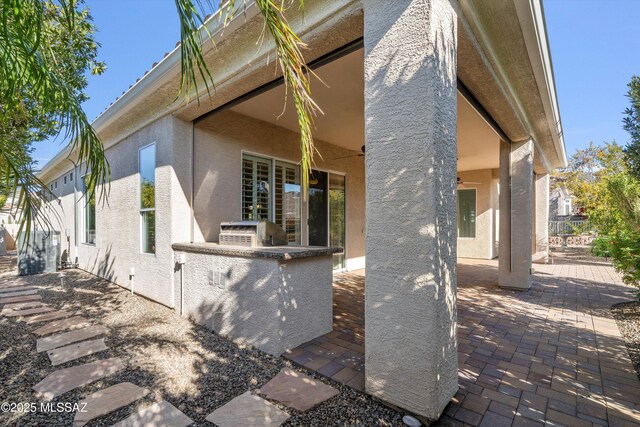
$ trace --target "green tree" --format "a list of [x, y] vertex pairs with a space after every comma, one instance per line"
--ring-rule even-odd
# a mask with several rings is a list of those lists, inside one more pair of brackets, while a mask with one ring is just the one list
[[101, 73], [104, 69], [104, 64], [96, 60], [98, 47], [93, 38], [95, 30], [88, 10], [80, 8], [81, 4], [73, 2], [2, 0], [0, 13], [2, 17], [0, 28], [0, 176], [5, 190], [12, 192], [20, 191], [15, 209], [22, 211], [25, 220], [20, 227], [29, 233], [32, 220], [46, 221], [46, 217], [39, 214], [47, 188], [35, 177], [32, 157], [32, 144], [60, 134], [64, 137], [70, 137], [71, 143], [79, 149], [80, 158], [103, 180], [107, 178], [109, 171], [102, 147], [80, 106], [87, 98], [84, 90], [87, 84], [85, 72]]
[[598, 238], [594, 243], [596, 252], [611, 254], [614, 266], [621, 273], [625, 283], [640, 289], [640, 181], [632, 174], [630, 166], [627, 162], [628, 157], [621, 146], [613, 142], [597, 146], [592, 143], [585, 149], [577, 150], [570, 159], [568, 167], [559, 174], [565, 180], [568, 187], [590, 220], [590, 225], [598, 232]]
[[564, 180], [568, 189], [575, 198], [576, 204], [581, 207], [590, 220], [591, 224], [595, 226], [602, 232], [613, 226], [618, 220], [616, 213], [611, 211], [611, 195], [606, 186], [606, 179], [624, 170], [625, 164], [623, 148], [615, 142], [606, 142], [602, 145], [595, 145], [592, 141], [587, 148], [578, 150], [569, 158], [568, 167], [558, 172], [558, 177]]
[[630, 135], [631, 139], [625, 148], [626, 159], [630, 167], [630, 171], [636, 178], [640, 179], [640, 76], [633, 76], [629, 84], [629, 90], [627, 95], [632, 105], [624, 111], [625, 116], [623, 119], [623, 127]]
[[627, 284], [638, 288], [640, 297], [640, 183], [636, 177], [629, 172], [624, 172], [613, 176], [607, 180], [607, 185], [612, 201], [611, 210], [616, 212], [619, 221], [616, 226], [609, 230], [611, 250], [615, 268], [622, 274], [623, 281]]
[[[35, 176], [31, 159], [30, 143], [51, 135], [62, 134], [76, 152], [80, 162], [91, 174], [85, 190], [92, 196], [97, 188], [101, 188], [100, 197], [103, 202], [107, 195], [110, 170], [102, 145], [81, 107], [86, 84], [82, 75], [72, 71], [90, 68], [100, 73], [105, 67], [94, 59], [97, 45], [94, 39], [94, 29], [89, 12], [82, 8], [82, 0], [0, 0], [0, 133], [0, 177], [7, 187], [26, 189], [20, 193], [17, 206], [23, 213], [25, 232], [29, 232], [33, 219], [42, 219], [39, 208], [45, 199], [46, 188]], [[296, 109], [301, 137], [300, 141], [303, 188], [308, 189], [308, 177], [316, 150], [312, 137], [313, 118], [318, 108], [311, 96], [308, 70], [301, 52], [305, 46], [288, 24], [284, 14], [294, 4], [304, 5], [304, 0], [290, 1], [255, 0], [264, 20], [265, 31], [274, 41], [277, 61], [288, 91]], [[180, 94], [185, 97], [197, 90], [198, 82], [203, 82], [209, 93], [215, 86], [202, 54], [202, 44], [210, 35], [203, 37], [200, 30], [208, 14], [217, 10], [225, 26], [246, 5], [232, 0], [218, 6], [211, 0], [175, 0], [181, 31], [181, 68], [182, 74]]]

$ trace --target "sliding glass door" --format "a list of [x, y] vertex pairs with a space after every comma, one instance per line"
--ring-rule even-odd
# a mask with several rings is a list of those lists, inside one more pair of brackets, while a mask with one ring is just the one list
[[328, 246], [328, 174], [325, 172], [313, 170], [310, 177], [309, 182], [308, 213], [308, 225], [309, 245], [314, 246]]
[[[330, 174], [329, 183], [329, 230], [330, 246], [333, 246], [345, 248], [345, 176], [334, 174]], [[333, 269], [341, 269], [345, 268], [345, 257], [343, 253], [333, 255]]]
[[[309, 246], [334, 246], [345, 247], [345, 177], [337, 174], [313, 170], [310, 177], [308, 211]], [[345, 268], [344, 253], [333, 255], [333, 264], [335, 270]]]

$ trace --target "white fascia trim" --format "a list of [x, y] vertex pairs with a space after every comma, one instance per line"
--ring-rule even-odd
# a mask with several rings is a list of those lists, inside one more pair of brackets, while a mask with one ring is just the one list
[[548, 121], [553, 123], [552, 136], [561, 161], [561, 167], [567, 167], [567, 160], [556, 90], [552, 62], [548, 40], [544, 15], [543, 6], [540, 0], [531, 0], [527, 1], [513, 0], [521, 24], [529, 58], [536, 78]]
[[[180, 68], [180, 45], [178, 45], [154, 67], [134, 84], [93, 121], [91, 125], [98, 134], [128, 111], [147, 94], [152, 93], [159, 87], [179, 74]], [[200, 30], [200, 36], [203, 41], [203, 54], [214, 47], [214, 43], [218, 43], [243, 25], [260, 12], [252, 0], [246, 7], [242, 13], [235, 13], [234, 19], [224, 28], [221, 17], [221, 12], [225, 6], [223, 6], [204, 23]], [[43, 177], [71, 154], [70, 146], [67, 146], [44, 165], [38, 174], [39, 177]], [[169, 107], [169, 112], [177, 110], [180, 106], [180, 102], [175, 102]], [[240, 5], [238, 10], [246, 6]], [[210, 33], [213, 43], [208, 37]]]

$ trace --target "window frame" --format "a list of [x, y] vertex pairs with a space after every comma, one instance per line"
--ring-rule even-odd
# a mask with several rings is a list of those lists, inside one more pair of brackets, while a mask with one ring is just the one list
[[[269, 202], [271, 206], [268, 220], [275, 223], [276, 215], [276, 167], [277, 163], [283, 163], [293, 165], [298, 168], [298, 174], [300, 178], [300, 190], [302, 193], [301, 169], [299, 164], [289, 159], [265, 154], [248, 150], [241, 150], [239, 163], [240, 165], [240, 188], [239, 201], [240, 211], [238, 217], [243, 221], [243, 179], [242, 174], [244, 157], [247, 156], [255, 157], [270, 162], [271, 174], [269, 185], [270, 189]], [[308, 229], [304, 228], [305, 221], [303, 217], [307, 204], [302, 202], [298, 206], [300, 221], [300, 243], [288, 243], [292, 246], [300, 246], [305, 245], [305, 237], [308, 241]]]
[[564, 215], [567, 216], [571, 216], [572, 214], [572, 202], [571, 198], [566, 198], [564, 201]]
[[[157, 238], [157, 227], [156, 192], [156, 180], [157, 158], [157, 145], [155, 141], [138, 148], [138, 155], [137, 163], [138, 167], [138, 205], [139, 227], [139, 255], [156, 257], [157, 251], [157, 239], [154, 243], [155, 248], [154, 252], [146, 252], [144, 249], [145, 236], [144, 219], [144, 213], [154, 211], [154, 233]], [[153, 208], [142, 208], [142, 186], [141, 163], [141, 154], [143, 150], [147, 149], [152, 146], [154, 147], [154, 166], [153, 170], [154, 180], [154, 204]]]
[[[478, 233], [477, 227], [478, 220], [477, 222], [478, 214], [478, 210], [477, 208], [478, 204], [478, 200], [477, 195], [478, 191], [477, 187], [473, 187], [469, 188], [461, 188], [457, 189], [457, 210], [458, 208], [457, 215], [457, 238], [460, 239], [473, 240], [477, 239]], [[460, 236], [459, 228], [459, 220], [460, 222], [459, 213], [460, 215], [459, 208], [459, 191], [473, 191], [474, 195], [474, 206], [475, 218], [473, 230], [473, 237], [466, 237]]]
[[[243, 188], [243, 173], [245, 156], [250, 156], [269, 163], [269, 191], [268, 200], [269, 204], [268, 209], [267, 220], [274, 222], [275, 216], [275, 164], [276, 160], [281, 160], [273, 157], [242, 150], [240, 158], [240, 209], [239, 218], [245, 222], [243, 208], [244, 207], [243, 200], [244, 189]], [[258, 220], [254, 218], [253, 221]]]
[[[88, 229], [87, 228], [87, 212], [88, 202], [87, 198], [85, 178], [91, 173], [89, 172], [81, 176], [82, 187], [82, 191], [83, 195], [80, 200], [86, 199], [82, 201], [82, 244], [92, 246], [96, 246], [97, 234], [97, 218], [95, 206], [95, 201], [94, 203], [94, 211], [93, 215], [94, 219], [94, 237], [93, 242], [88, 241], [87, 236]], [[93, 195], [94, 201], [95, 199], [95, 191]]]

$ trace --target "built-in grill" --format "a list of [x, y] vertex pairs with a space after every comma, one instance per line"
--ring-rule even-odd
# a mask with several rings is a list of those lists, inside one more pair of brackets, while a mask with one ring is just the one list
[[287, 245], [287, 236], [285, 231], [279, 225], [269, 221], [263, 220], [257, 221], [246, 221], [222, 222], [220, 228], [219, 243], [222, 245], [240, 246], [249, 247], [274, 246]]

